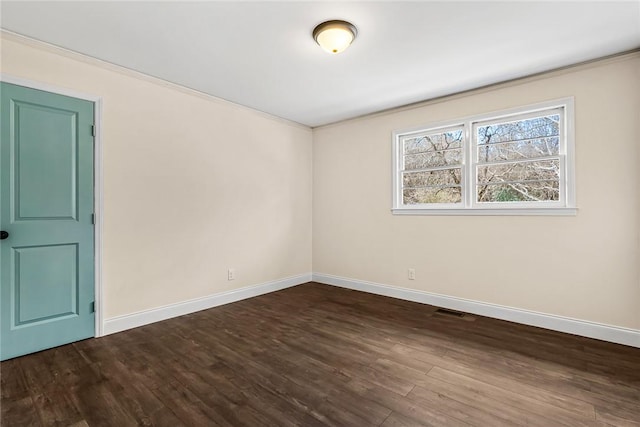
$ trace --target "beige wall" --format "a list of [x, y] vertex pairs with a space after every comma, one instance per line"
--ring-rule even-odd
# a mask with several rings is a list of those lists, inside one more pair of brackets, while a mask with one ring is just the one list
[[[640, 330], [640, 205], [639, 141], [640, 129], [640, 54], [629, 57], [599, 63], [499, 87], [396, 111], [314, 129], [313, 162], [313, 262], [314, 272], [408, 288]], [[396, 216], [391, 215], [391, 132], [395, 130], [569, 96], [575, 96], [577, 193], [578, 215], [573, 217], [521, 216]], [[543, 262], [525, 262], [551, 250], [556, 256]], [[407, 280], [407, 268], [416, 268], [416, 281]]]
[[[311, 272], [311, 130], [223, 101], [189, 92], [134, 73], [2, 33], [2, 73], [103, 97], [104, 235], [104, 319], [237, 288]], [[237, 280], [227, 281], [227, 267], [236, 268]]]
[[[640, 55], [601, 63], [449, 99], [310, 130], [272, 117], [111, 66], [2, 33], [2, 73], [103, 97], [104, 227], [104, 283], [105, 319], [254, 284], [310, 272], [316, 272], [398, 286], [635, 329], [640, 329], [640, 185], [638, 136], [640, 132]], [[391, 216], [391, 131], [398, 129], [568, 96], [575, 96], [577, 191], [578, 215], [574, 217], [519, 217]], [[552, 261], [531, 265], [520, 260], [551, 250], [557, 255]], [[226, 278], [227, 267], [235, 267], [238, 279], [229, 283]], [[408, 281], [405, 270], [416, 268], [417, 280]], [[313, 212], [311, 205], [313, 165]]]

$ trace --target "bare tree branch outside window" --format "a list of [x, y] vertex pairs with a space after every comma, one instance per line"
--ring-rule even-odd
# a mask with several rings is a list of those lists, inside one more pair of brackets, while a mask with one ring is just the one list
[[[471, 141], [465, 141], [465, 124], [447, 128], [406, 135], [401, 140], [402, 170], [400, 174], [403, 205], [440, 204], [462, 204], [465, 190], [463, 169], [474, 176], [476, 192], [472, 197], [476, 203], [539, 202], [559, 201], [560, 195], [562, 158], [561, 153], [561, 116], [558, 108], [534, 114], [528, 113], [516, 117], [480, 122], [469, 122]], [[464, 159], [468, 144], [473, 144], [470, 148], [472, 159]]]

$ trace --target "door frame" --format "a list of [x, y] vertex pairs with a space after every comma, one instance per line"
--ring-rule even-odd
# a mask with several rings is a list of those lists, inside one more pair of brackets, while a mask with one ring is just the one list
[[0, 72], [0, 81], [25, 87], [93, 102], [94, 106], [94, 124], [95, 128], [94, 145], [94, 212], [95, 216], [94, 223], [94, 280], [95, 292], [94, 296], [95, 302], [95, 337], [104, 336], [103, 314], [104, 296], [102, 290], [103, 281], [102, 276], [103, 250], [102, 246], [103, 238], [103, 180], [102, 147], [102, 97], [88, 94], [66, 88], [15, 76]]

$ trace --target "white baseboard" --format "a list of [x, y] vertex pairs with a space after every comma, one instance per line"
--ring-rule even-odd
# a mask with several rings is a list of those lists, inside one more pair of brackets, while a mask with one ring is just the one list
[[233, 290], [186, 301], [116, 317], [105, 320], [103, 326], [103, 336], [142, 326], [152, 323], [180, 316], [249, 298], [276, 291], [291, 287], [311, 281], [312, 275], [309, 273], [301, 275], [276, 280], [256, 285]]
[[399, 287], [319, 273], [311, 273], [281, 279], [169, 305], [108, 319], [103, 323], [103, 336], [152, 323], [280, 290], [313, 281], [320, 283], [441, 307], [548, 329], [640, 348], [640, 330], [636, 330], [509, 307]]
[[454, 297], [353, 279], [318, 273], [312, 273], [313, 281], [320, 283], [421, 303], [514, 322], [548, 329], [635, 347], [640, 348], [640, 330], [636, 330], [542, 313], [470, 300]]

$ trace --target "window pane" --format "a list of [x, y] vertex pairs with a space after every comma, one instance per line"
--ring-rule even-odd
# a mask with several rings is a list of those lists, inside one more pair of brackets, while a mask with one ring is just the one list
[[479, 184], [517, 181], [538, 180], [559, 180], [559, 173], [560, 161], [556, 159], [552, 160], [536, 161], [516, 163], [509, 163], [487, 166], [479, 166], [477, 169], [477, 181]]
[[403, 204], [408, 205], [438, 203], [460, 203], [462, 199], [461, 194], [461, 187], [430, 187], [426, 188], [403, 189]]
[[559, 130], [560, 114], [551, 114], [532, 118], [520, 120], [498, 123], [477, 127], [477, 144], [487, 144], [517, 141], [556, 136], [559, 136]]
[[478, 190], [477, 198], [478, 202], [517, 202], [540, 201], [559, 201], [559, 181], [529, 181], [531, 182], [502, 184], [491, 184], [478, 186]]
[[481, 163], [524, 159], [548, 156], [555, 156], [559, 154], [559, 137], [556, 136], [552, 137], [542, 138], [506, 143], [494, 143], [478, 146], [478, 162]]
[[460, 165], [462, 158], [462, 149], [450, 149], [452, 150], [440, 151], [432, 151], [419, 154], [414, 154], [406, 155], [404, 159], [404, 169], [406, 170], [430, 168], [431, 167], [438, 167], [450, 165]]
[[460, 148], [462, 145], [462, 130], [452, 130], [443, 132], [417, 136], [403, 139], [404, 149], [404, 154], [413, 154], [422, 152], [443, 150], [451, 148]]
[[408, 172], [403, 174], [403, 188], [434, 186], [448, 186], [459, 185], [461, 181], [461, 171], [460, 167], [455, 169], [450, 169], [430, 171], [420, 172]]

